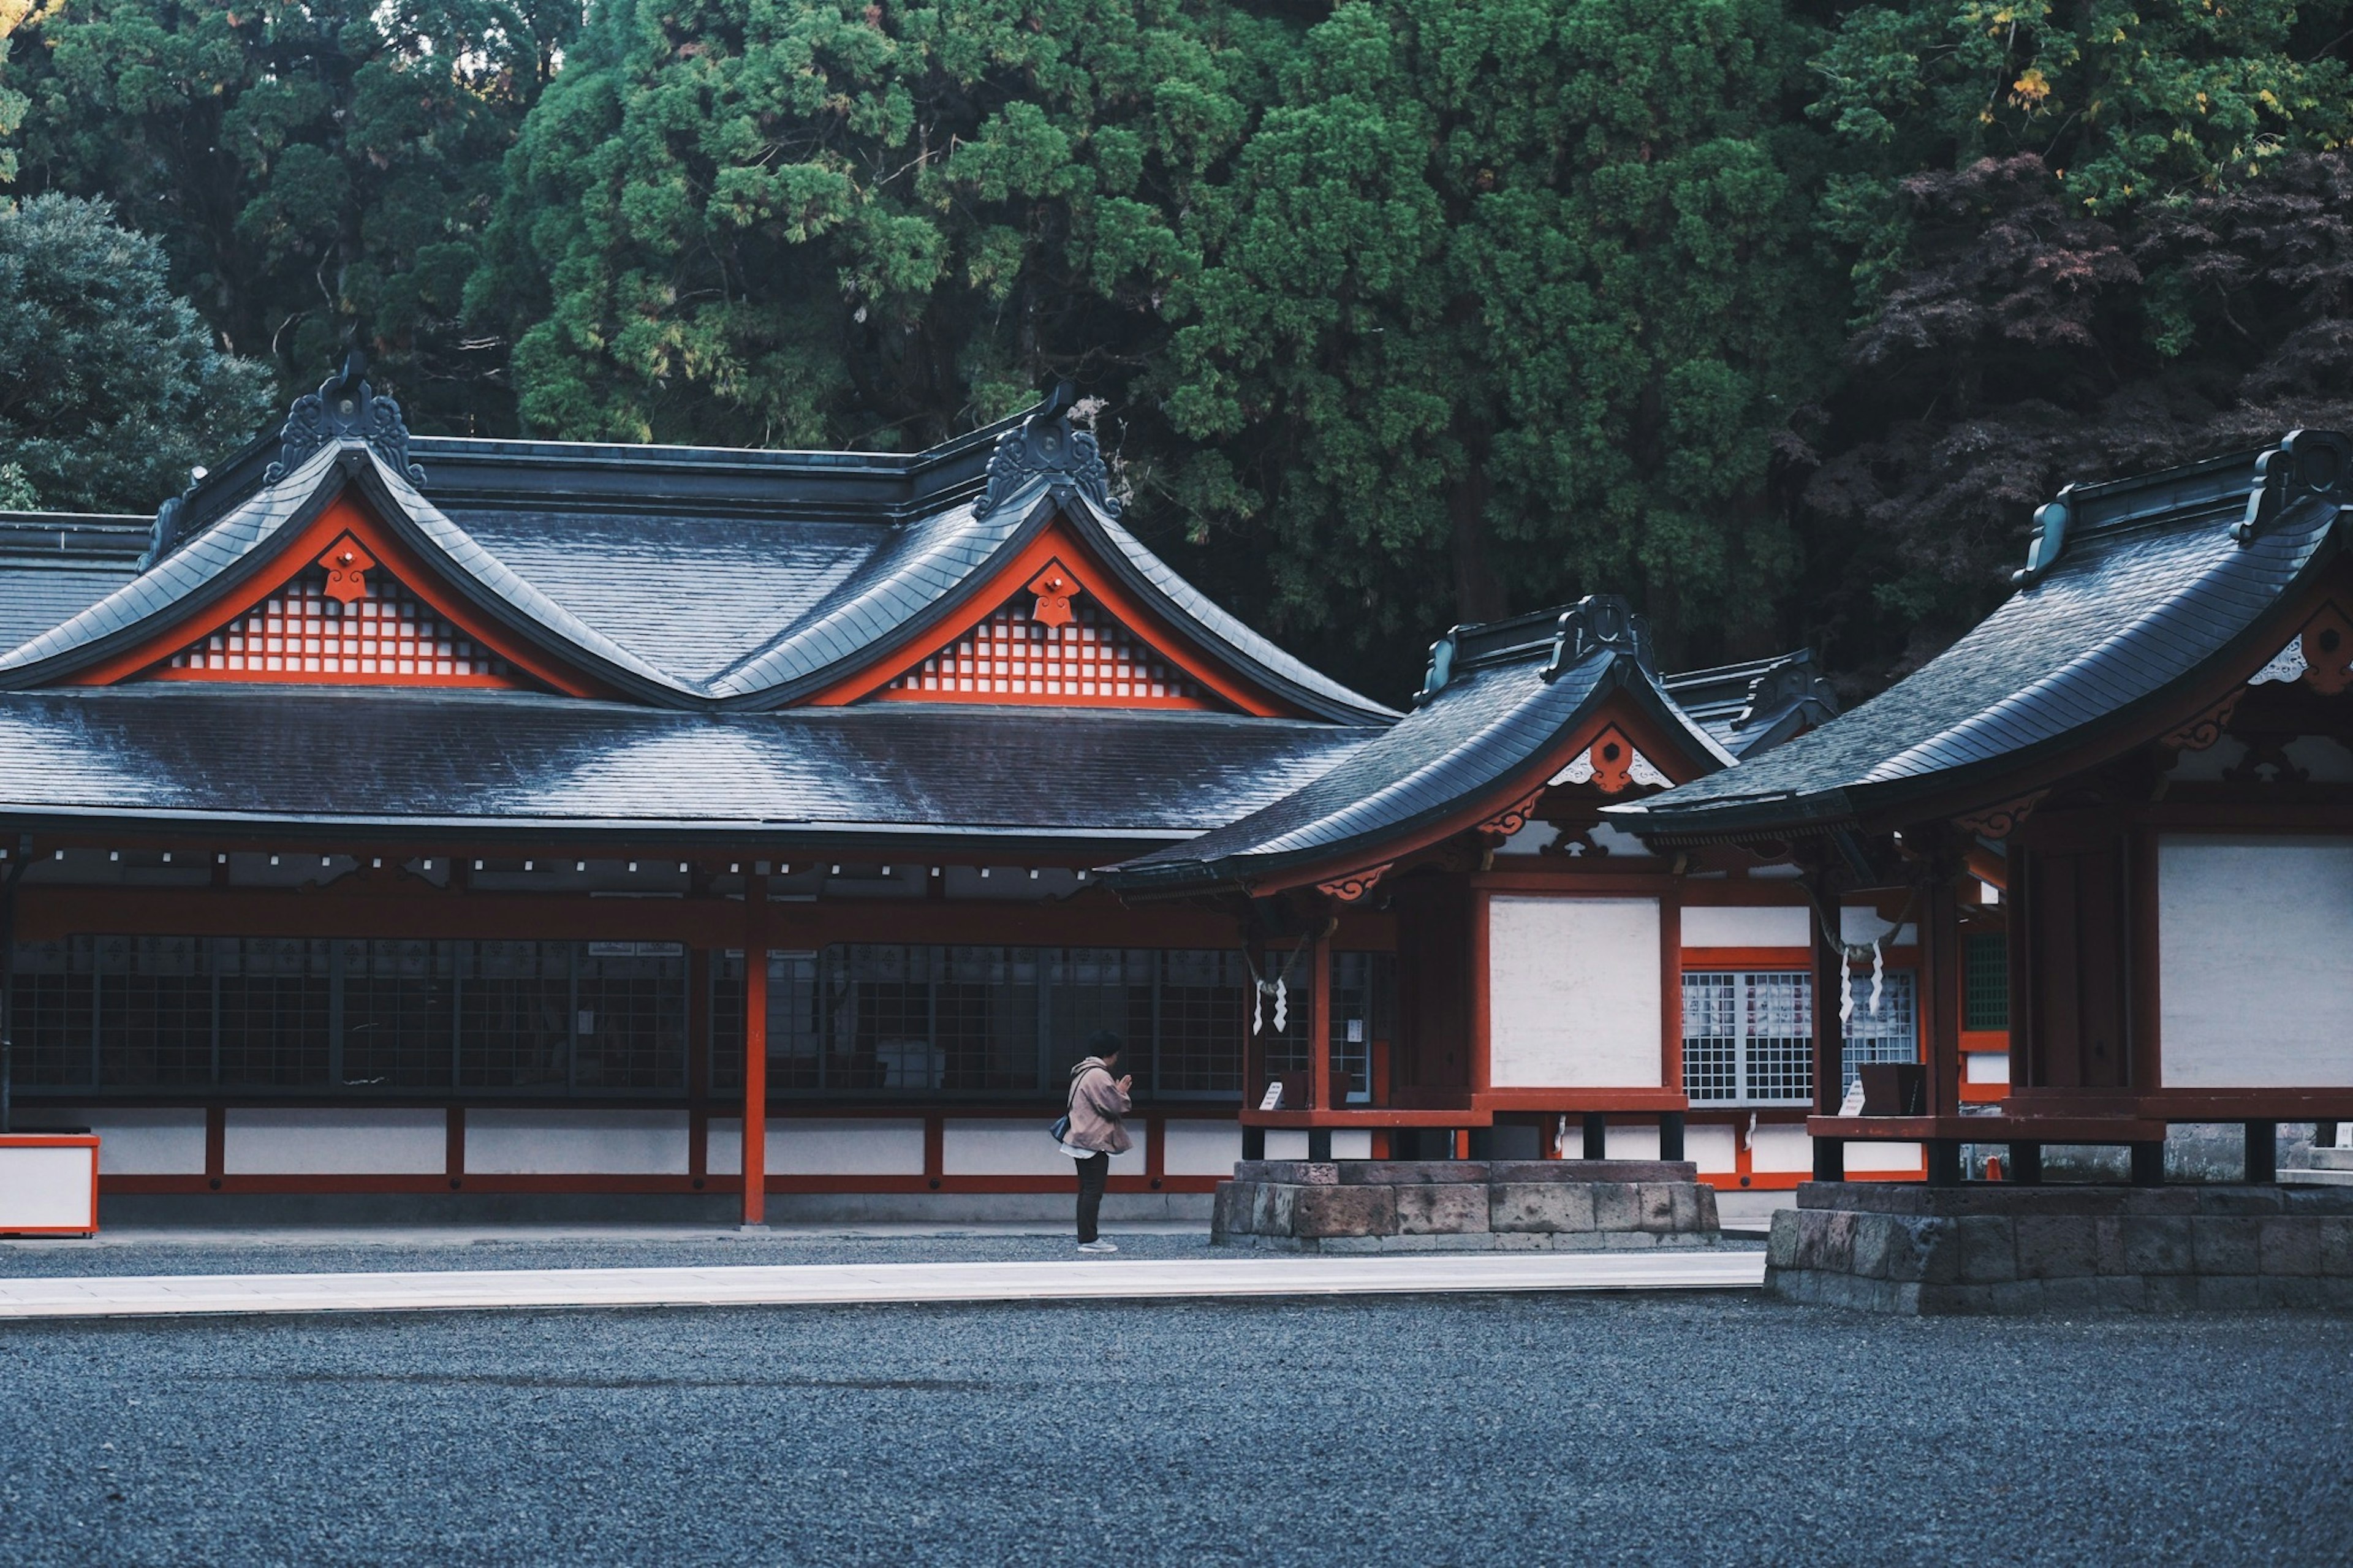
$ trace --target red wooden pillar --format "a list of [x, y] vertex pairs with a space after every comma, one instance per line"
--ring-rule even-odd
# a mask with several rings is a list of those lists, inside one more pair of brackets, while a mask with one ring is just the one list
[[742, 1223], [747, 1226], [765, 1226], [765, 1121], [767, 1049], [767, 877], [756, 874], [745, 878], [744, 1094], [741, 1146], [743, 1189]]
[[[1843, 921], [1837, 890], [1826, 876], [1810, 879], [1816, 911], [1813, 963], [1813, 991], [1815, 1115], [1831, 1115], [1839, 1110], [1843, 1094], [1843, 1023], [1839, 1011], [1841, 985], [1848, 969], [1841, 929], [1822, 929], [1823, 920]], [[1817, 1137], [1812, 1143], [1813, 1178], [1818, 1181], [1844, 1181], [1844, 1140]]]
[[1307, 1032], [1309, 1044], [1312, 1104], [1317, 1110], [1330, 1110], [1334, 1104], [1331, 1026], [1331, 959], [1332, 931], [1328, 929], [1313, 937], [1308, 958], [1310, 963]]

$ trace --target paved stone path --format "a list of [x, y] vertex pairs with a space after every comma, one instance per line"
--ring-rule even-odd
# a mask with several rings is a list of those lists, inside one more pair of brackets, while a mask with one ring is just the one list
[[285, 1274], [96, 1276], [0, 1279], [0, 1320], [505, 1309], [1078, 1300], [1685, 1289], [1754, 1289], [1763, 1281], [1761, 1251], [1710, 1251], [1630, 1254], [1546, 1253], [1397, 1258], [1270, 1258], [1228, 1260], [849, 1264]]

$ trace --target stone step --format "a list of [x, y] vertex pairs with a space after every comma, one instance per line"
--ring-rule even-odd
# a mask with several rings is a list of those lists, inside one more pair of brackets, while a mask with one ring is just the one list
[[2309, 1152], [2310, 1167], [2315, 1169], [2346, 1171], [2353, 1171], [2353, 1148], [2314, 1148]]

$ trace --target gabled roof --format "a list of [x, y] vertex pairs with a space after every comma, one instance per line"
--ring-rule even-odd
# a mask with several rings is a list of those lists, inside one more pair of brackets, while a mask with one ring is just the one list
[[1778, 657], [1671, 675], [1662, 681], [1670, 697], [1735, 757], [1745, 759], [1780, 744], [1805, 729], [1816, 727], [1836, 715], [1840, 705], [1811, 649], [1800, 649]]
[[2295, 629], [2278, 625], [2303, 587], [2345, 550], [2344, 504], [2353, 498], [2353, 441], [2330, 432], [2297, 431], [2269, 450], [2224, 458], [2139, 479], [2069, 488], [2038, 514], [2038, 532], [2014, 596], [1940, 657], [1877, 698], [1742, 767], [1609, 811], [1624, 826], [1640, 832], [1706, 835], [1773, 834], [1895, 821], [1908, 805], [2015, 781], [2040, 763], [2112, 739], [2119, 748], [2187, 700], [2226, 663], [2269, 658]]
[[1261, 809], [1190, 842], [1127, 862], [1110, 872], [1114, 886], [1155, 892], [1282, 879], [1297, 868], [1380, 858], [1388, 846], [1405, 844], [1484, 803], [1497, 809], [1547, 781], [1560, 748], [1616, 697], [1686, 753], [1682, 761], [1712, 769], [1731, 763], [1730, 754], [1670, 700], [1651, 663], [1647, 629], [1621, 598], [1596, 595], [1573, 606], [1451, 631], [1434, 649], [1430, 671], [1414, 710], [1396, 725], [1351, 750], [1324, 773]]
[[1068, 388], [1027, 414], [917, 455], [756, 452], [409, 437], [392, 400], [376, 396], [356, 363], [298, 403], [280, 432], [241, 451], [158, 512], [142, 571], [128, 581], [74, 582], [52, 563], [38, 569], [42, 611], [0, 636], [0, 689], [75, 679], [174, 619], [213, 606], [228, 615], [285, 542], [346, 492], [355, 494], [467, 604], [442, 607], [486, 617], [581, 674], [584, 685], [646, 703], [680, 708], [770, 708], [807, 701], [894, 658], [912, 659], [996, 606], [976, 602], [1004, 563], [1049, 527], [1068, 531], [1168, 636], [1266, 696], [1265, 709], [1351, 725], [1384, 725], [1395, 713], [1302, 665], [1209, 603], [1120, 526], [1094, 438], [1071, 423]]

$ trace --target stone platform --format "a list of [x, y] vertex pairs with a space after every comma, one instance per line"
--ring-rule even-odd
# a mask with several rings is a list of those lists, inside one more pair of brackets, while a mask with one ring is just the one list
[[1766, 1291], [1792, 1301], [1900, 1314], [2071, 1313], [2316, 1307], [2353, 1310], [2353, 1188], [2266, 1185], [2032, 1185], [1986, 1184], [1944, 1188], [1896, 1184], [1814, 1183], [1798, 1188], [1796, 1207], [1776, 1213], [1768, 1244]]
[[1216, 1191], [1211, 1236], [1213, 1245], [1323, 1253], [1504, 1250], [1619, 1250], [1716, 1246], [1721, 1241], [1714, 1191], [1696, 1180], [1696, 1165], [1687, 1162], [1620, 1161], [1243, 1161]]

